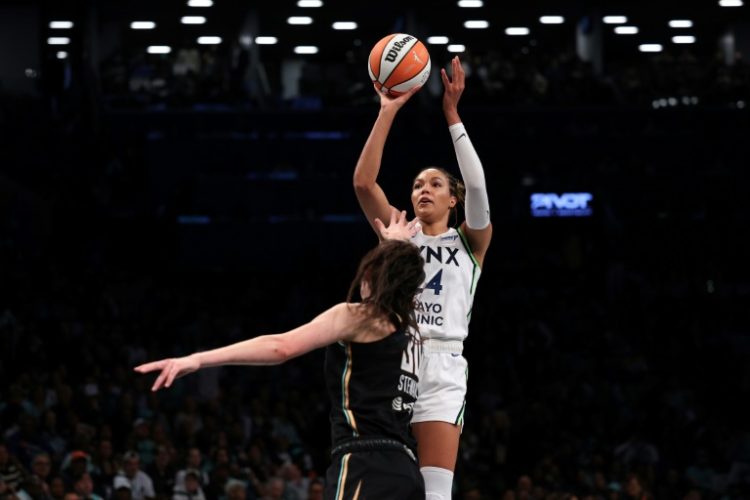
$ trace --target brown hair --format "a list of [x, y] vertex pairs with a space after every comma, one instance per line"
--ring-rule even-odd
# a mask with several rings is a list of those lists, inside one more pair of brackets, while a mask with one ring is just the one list
[[450, 209], [451, 216], [453, 216], [456, 227], [458, 224], [458, 205], [464, 206], [466, 190], [465, 186], [461, 180], [447, 171], [447, 170], [441, 167], [430, 166], [422, 169], [417, 175], [411, 185], [413, 185], [419, 175], [425, 171], [431, 169], [437, 170], [445, 176], [448, 181], [450, 194], [457, 198], [457, 205]]
[[381, 316], [388, 318], [398, 329], [407, 331], [410, 326], [415, 332], [418, 328], [414, 312], [416, 295], [425, 278], [424, 263], [418, 247], [409, 242], [397, 240], [386, 240], [366, 254], [361, 260], [359, 268], [350, 288], [347, 301], [352, 303], [352, 298], [359, 293], [361, 283], [365, 281], [370, 289], [370, 296], [361, 299], [362, 304], [371, 305], [367, 309], [367, 316], [371, 319]]

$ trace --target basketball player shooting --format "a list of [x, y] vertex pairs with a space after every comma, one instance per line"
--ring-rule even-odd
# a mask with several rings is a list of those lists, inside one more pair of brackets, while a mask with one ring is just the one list
[[[458, 103], [465, 86], [465, 73], [457, 56], [450, 63], [451, 75], [441, 68], [441, 77], [444, 87], [442, 106], [454, 147], [463, 183], [441, 168], [430, 167], [420, 171], [413, 182], [411, 196], [414, 213], [423, 227], [411, 240], [421, 248], [425, 263], [425, 281], [417, 307], [417, 317], [421, 336], [424, 340], [424, 359], [421, 365], [418, 396], [412, 419], [412, 431], [418, 443], [418, 457], [425, 484], [426, 500], [447, 500], [451, 498], [452, 484], [464, 414], [468, 365], [462, 353], [477, 283], [492, 234], [489, 211], [489, 204], [482, 165], [458, 113]], [[420, 88], [415, 87], [396, 98], [380, 93], [380, 110], [357, 163], [354, 175], [354, 187], [361, 207], [376, 232], [375, 219], [387, 219], [396, 209], [391, 205], [377, 180], [385, 144], [397, 112]], [[457, 228], [449, 227], [449, 222], [460, 204], [465, 202], [465, 221]]]

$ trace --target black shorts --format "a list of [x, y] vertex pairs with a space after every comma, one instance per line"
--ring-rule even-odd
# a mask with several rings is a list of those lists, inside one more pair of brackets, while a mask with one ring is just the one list
[[424, 482], [417, 463], [404, 452], [397, 450], [375, 450], [371, 451], [360, 451], [335, 455], [327, 471], [324, 499], [329, 500], [424, 500], [425, 496]]

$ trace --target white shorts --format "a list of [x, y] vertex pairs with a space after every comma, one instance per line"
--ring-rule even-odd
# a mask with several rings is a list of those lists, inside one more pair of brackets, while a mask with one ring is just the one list
[[434, 349], [435, 342], [426, 341], [423, 357], [421, 362], [418, 387], [419, 391], [411, 422], [440, 421], [463, 426], [468, 374], [468, 363], [461, 353], [460, 342], [456, 343], [452, 342], [438, 343], [447, 347], [451, 345], [457, 346], [452, 353], [450, 349]]

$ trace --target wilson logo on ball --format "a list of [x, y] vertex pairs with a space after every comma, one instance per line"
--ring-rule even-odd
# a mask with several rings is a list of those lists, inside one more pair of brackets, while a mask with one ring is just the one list
[[403, 94], [415, 86], [424, 84], [429, 76], [431, 67], [430, 56], [424, 44], [412, 35], [399, 33], [386, 36], [376, 43], [369, 55], [368, 70], [371, 79], [379, 91], [394, 97]]
[[403, 47], [407, 45], [407, 42], [415, 38], [411, 36], [407, 36], [402, 40], [394, 43], [393, 48], [389, 50], [385, 58], [389, 62], [395, 62], [396, 58]]

